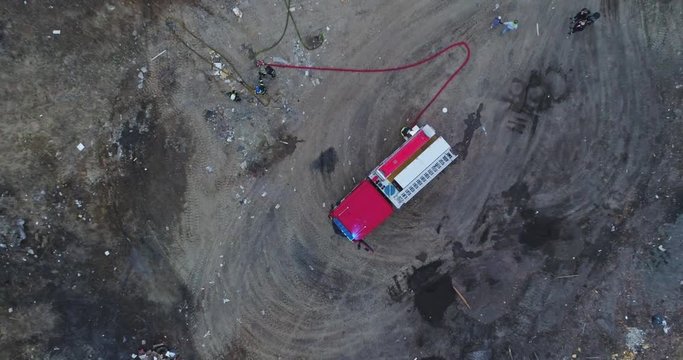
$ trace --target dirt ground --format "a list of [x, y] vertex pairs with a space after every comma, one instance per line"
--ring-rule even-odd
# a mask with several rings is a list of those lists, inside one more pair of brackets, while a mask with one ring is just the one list
[[[141, 345], [165, 341], [187, 359], [683, 359], [683, 112], [682, 1], [591, 1], [579, 4], [567, 1], [291, 1], [291, 18], [287, 20], [287, 1], [81, 1], [11, 1], [0, 9], [0, 110], [0, 359], [125, 359]], [[419, 122], [431, 124], [461, 154], [458, 161], [367, 239], [376, 252], [361, 251], [334, 232], [326, 213], [370, 170], [402, 142], [398, 130], [412, 119], [466, 55], [461, 49], [420, 68], [389, 74], [353, 74], [279, 69], [267, 95], [256, 97], [248, 92], [257, 81], [254, 58], [317, 66], [382, 67], [413, 62], [456, 41], [466, 41], [472, 49], [470, 62]], [[603, 16], [586, 31], [567, 37], [568, 18], [585, 5]], [[520, 20], [519, 30], [503, 35], [488, 28], [494, 16]], [[224, 93], [239, 90], [243, 101], [232, 103]], [[287, 31], [276, 47], [260, 53], [279, 39], [287, 23]], [[220, 62], [226, 71], [215, 71], [210, 62]]]

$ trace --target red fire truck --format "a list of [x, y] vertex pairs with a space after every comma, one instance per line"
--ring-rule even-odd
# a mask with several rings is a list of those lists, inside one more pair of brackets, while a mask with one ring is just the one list
[[346, 196], [335, 207], [329, 215], [334, 225], [351, 241], [361, 241], [391, 215], [395, 209], [399, 209], [411, 199], [450, 164], [457, 158], [450, 146], [442, 137], [437, 136], [433, 128], [428, 125], [422, 127], [416, 126], [402, 129], [401, 133], [406, 141], [388, 157], [383, 161]]

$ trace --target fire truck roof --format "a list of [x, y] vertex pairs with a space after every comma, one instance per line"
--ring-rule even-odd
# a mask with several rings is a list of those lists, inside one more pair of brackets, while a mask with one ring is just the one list
[[344, 228], [339, 229], [351, 240], [362, 240], [368, 234], [388, 218], [394, 211], [392, 206], [389, 202], [368, 179], [364, 179], [348, 196], [343, 199], [340, 203], [330, 214], [333, 219], [337, 220], [337, 225], [341, 224]]

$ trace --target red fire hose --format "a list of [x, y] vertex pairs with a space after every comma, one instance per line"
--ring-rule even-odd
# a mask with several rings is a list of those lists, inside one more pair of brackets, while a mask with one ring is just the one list
[[391, 72], [404, 70], [419, 66], [433, 60], [447, 52], [457, 47], [463, 47], [466, 52], [466, 56], [464, 60], [448, 78], [422, 110], [418, 114], [414, 119], [413, 123], [417, 122], [425, 112], [440, 95], [453, 79], [455, 78], [468, 62], [470, 58], [470, 48], [466, 42], [461, 41], [453, 43], [448, 46], [425, 58], [413, 63], [394, 67], [372, 69], [352, 68], [329, 67], [292, 65], [279, 63], [268, 63], [273, 67], [307, 70], [329, 71], [336, 72], [369, 73]]

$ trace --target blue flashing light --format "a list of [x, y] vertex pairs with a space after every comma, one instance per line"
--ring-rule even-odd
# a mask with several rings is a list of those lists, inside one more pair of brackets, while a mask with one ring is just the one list
[[338, 219], [334, 218], [333, 217], [333, 222], [337, 227], [350, 241], [354, 241], [356, 236], [356, 235], [351, 233]]

